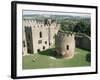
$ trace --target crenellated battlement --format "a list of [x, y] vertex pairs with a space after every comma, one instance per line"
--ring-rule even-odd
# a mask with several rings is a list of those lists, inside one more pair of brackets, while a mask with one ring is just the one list
[[23, 19], [23, 24], [24, 22], [23, 26], [25, 26], [29, 27], [30, 26], [34, 28], [43, 28], [51, 26], [55, 26], [56, 23], [56, 26], [60, 26], [58, 25], [57, 25], [56, 21], [54, 25], [54, 21], [51, 20], [50, 22], [50, 18], [48, 21], [44, 20], [32, 19]]
[[76, 35], [72, 32], [68, 32], [58, 31], [57, 37], [58, 36], [63, 37], [67, 37], [71, 38], [72, 36], [72, 38]]

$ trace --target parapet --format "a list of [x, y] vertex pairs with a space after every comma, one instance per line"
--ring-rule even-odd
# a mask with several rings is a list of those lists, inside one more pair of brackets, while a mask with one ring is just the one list
[[64, 37], [74, 37], [76, 35], [72, 32], [66, 31], [66, 32], [59, 30], [57, 36]]

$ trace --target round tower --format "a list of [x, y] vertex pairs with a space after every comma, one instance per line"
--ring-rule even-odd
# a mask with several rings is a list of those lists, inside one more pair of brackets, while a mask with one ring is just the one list
[[75, 52], [75, 35], [73, 33], [65, 32], [67, 33], [59, 31], [57, 35], [56, 34], [55, 42], [57, 54], [58, 55], [61, 57], [72, 58], [74, 56]]

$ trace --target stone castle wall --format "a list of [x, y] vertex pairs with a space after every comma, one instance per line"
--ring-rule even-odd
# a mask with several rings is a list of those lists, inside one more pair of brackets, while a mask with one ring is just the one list
[[88, 36], [80, 34], [77, 34], [75, 37], [76, 43], [76, 47], [77, 47], [88, 50], [90, 51], [91, 49], [91, 40]]
[[43, 20], [37, 20], [27, 19], [23, 19], [23, 41], [25, 45], [24, 47], [23, 45], [23, 54], [27, 55], [25, 54], [29, 53], [33, 53], [31, 54], [35, 53], [39, 53], [37, 52], [45, 50], [51, 47], [53, 47], [53, 46], [55, 43], [55, 37], [54, 39], [55, 33], [56, 35], [60, 27], [60, 25], [55, 22], [51, 22], [49, 19], [48, 22], [44, 22]]

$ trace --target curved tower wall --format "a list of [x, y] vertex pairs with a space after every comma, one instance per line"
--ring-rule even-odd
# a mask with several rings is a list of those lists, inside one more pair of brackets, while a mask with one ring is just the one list
[[70, 33], [58, 33], [55, 39], [56, 41], [55, 40], [56, 44], [56, 48], [57, 54], [63, 57], [70, 58], [72, 58], [74, 56], [75, 52], [75, 35]]

